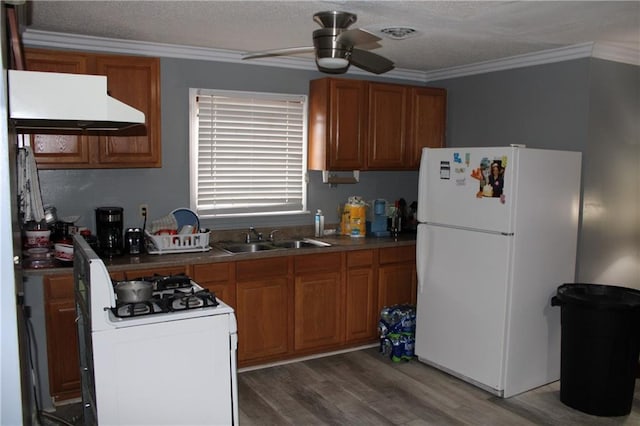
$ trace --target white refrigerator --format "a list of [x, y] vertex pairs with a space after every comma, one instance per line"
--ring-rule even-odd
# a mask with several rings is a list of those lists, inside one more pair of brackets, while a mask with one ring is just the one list
[[574, 281], [580, 196], [581, 154], [576, 152], [534, 149], [517, 146], [504, 147], [423, 149], [419, 178], [417, 252], [418, 288], [415, 351], [419, 360], [449, 373], [502, 397], [508, 397], [560, 379], [560, 312], [549, 304], [559, 285]]

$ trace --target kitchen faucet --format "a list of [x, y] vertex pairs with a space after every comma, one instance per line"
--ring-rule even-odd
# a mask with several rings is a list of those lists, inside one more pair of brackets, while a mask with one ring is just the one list
[[250, 227], [249, 230], [246, 235], [246, 243], [250, 243], [252, 242], [251, 238], [251, 234], [252, 234], [256, 235], [257, 239], [257, 241], [262, 241], [263, 237], [262, 233], [257, 232], [255, 228], [254, 227]]
[[275, 234], [276, 232], [280, 232], [279, 231], [278, 229], [273, 229], [269, 234], [268, 239], [270, 242], [274, 242]]

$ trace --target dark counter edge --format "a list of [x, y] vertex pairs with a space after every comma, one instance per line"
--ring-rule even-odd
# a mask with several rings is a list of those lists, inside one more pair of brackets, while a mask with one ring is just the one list
[[[413, 234], [399, 235], [399, 238], [385, 237], [368, 237], [356, 238], [345, 236], [327, 236], [314, 239], [332, 244], [331, 247], [326, 247], [295, 249], [287, 249], [246, 253], [231, 254], [220, 249], [214, 244], [210, 251], [204, 252], [165, 254], [156, 255], [144, 254], [139, 256], [125, 255], [103, 260], [110, 272], [140, 269], [159, 268], [186, 265], [246, 260], [295, 255], [306, 255], [310, 254], [382, 248], [415, 245], [417, 235]], [[54, 267], [56, 268], [22, 269], [23, 275], [30, 276], [66, 274], [72, 273], [73, 267]]]

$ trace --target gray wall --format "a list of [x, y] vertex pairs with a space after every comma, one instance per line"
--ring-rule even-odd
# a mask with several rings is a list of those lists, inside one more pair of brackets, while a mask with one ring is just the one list
[[638, 122], [640, 115], [640, 67], [595, 59], [580, 59], [563, 62], [438, 81], [435, 83], [448, 89], [447, 144], [453, 147], [478, 146], [501, 146], [517, 143], [536, 148], [578, 151], [583, 153], [582, 179], [584, 199], [579, 236], [576, 281], [620, 285], [640, 288], [640, 243], [639, 208], [640, 133]]
[[588, 172], [583, 174], [584, 199], [580, 251], [581, 259], [578, 275], [578, 281], [616, 284], [640, 288], [640, 67], [594, 59], [591, 64], [588, 140], [585, 151], [584, 166]]
[[[143, 225], [138, 215], [138, 204], [149, 204], [149, 219], [158, 218], [179, 207], [189, 207], [189, 178], [188, 161], [189, 113], [188, 88], [202, 88], [307, 94], [310, 80], [327, 76], [316, 71], [294, 70], [272, 67], [193, 60], [161, 58], [162, 133], [163, 165], [158, 169], [72, 170], [40, 170], [40, 177], [44, 203], [56, 205], [59, 216], [82, 215], [79, 224], [95, 230], [94, 209], [101, 206], [120, 206], [124, 207], [125, 227]], [[255, 218], [202, 220], [203, 225], [213, 229], [232, 229], [252, 226], [268, 228], [289, 225], [312, 225], [315, 209], [323, 209], [326, 223], [337, 223], [339, 219], [337, 211], [338, 203], [344, 203], [350, 195], [360, 195], [366, 199], [383, 198], [393, 200], [403, 197], [410, 203], [417, 198], [417, 172], [362, 172], [359, 184], [340, 185], [334, 188], [322, 183], [321, 173], [311, 171], [309, 175], [308, 196], [308, 208], [311, 213], [303, 215], [259, 217]], [[393, 82], [391, 79], [372, 77], [374, 79]]]
[[530, 67], [488, 73], [436, 82], [448, 90], [447, 133], [447, 145], [453, 147], [478, 146], [503, 146], [511, 144], [522, 144], [537, 148], [583, 151], [586, 142], [588, 113], [589, 58]]
[[[516, 143], [538, 148], [580, 151], [583, 155], [584, 216], [579, 236], [576, 276], [578, 281], [618, 284], [640, 288], [638, 171], [640, 164], [638, 119], [639, 112], [639, 67], [587, 58], [430, 82], [430, 86], [448, 89], [447, 146], [501, 146]], [[163, 167], [158, 169], [40, 171], [44, 202], [57, 206], [60, 215], [81, 215], [80, 224], [94, 228], [93, 210], [98, 206], [117, 205], [125, 208], [125, 226], [141, 226], [137, 212], [139, 203], [149, 204], [151, 218], [157, 218], [178, 207], [188, 207], [188, 88], [195, 87], [307, 94], [309, 80], [325, 76], [318, 72], [215, 62], [163, 58], [161, 62]], [[360, 195], [368, 199], [378, 198], [415, 200], [417, 193], [417, 172], [366, 172], [361, 174], [361, 184], [332, 187], [321, 183], [320, 172], [310, 172], [308, 191], [310, 212], [323, 208], [328, 223], [338, 222], [337, 206], [351, 195]], [[266, 228], [313, 223], [310, 215], [202, 221], [214, 230], [241, 228], [252, 225]]]

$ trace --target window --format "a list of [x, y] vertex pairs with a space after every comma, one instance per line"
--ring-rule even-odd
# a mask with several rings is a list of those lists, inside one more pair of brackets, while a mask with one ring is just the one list
[[200, 217], [210, 217], [301, 213], [306, 211], [306, 183], [307, 131], [307, 97], [303, 95], [289, 95], [264, 93], [191, 89], [190, 94], [191, 129], [190, 146], [191, 203]]

